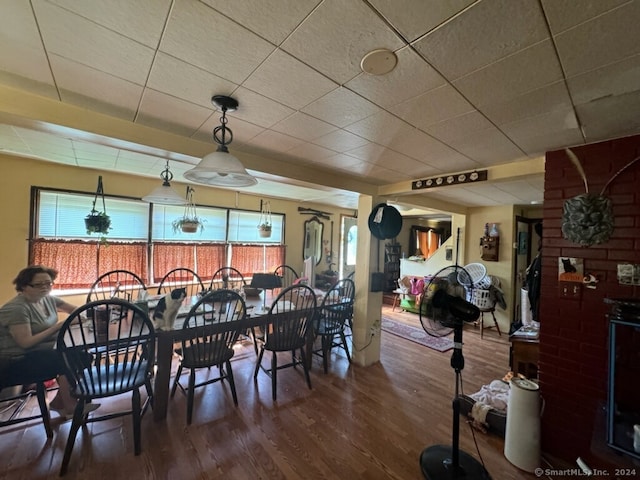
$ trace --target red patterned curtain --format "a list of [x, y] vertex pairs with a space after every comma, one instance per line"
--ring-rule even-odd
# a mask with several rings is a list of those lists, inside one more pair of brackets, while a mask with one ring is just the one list
[[147, 258], [147, 244], [143, 242], [136, 243], [110, 243], [105, 246], [100, 246], [99, 253], [99, 267], [98, 274], [101, 275], [112, 270], [128, 270], [138, 275], [146, 284], [150, 282], [147, 267], [148, 263]]
[[215, 272], [221, 267], [226, 266], [227, 262], [226, 257], [227, 244], [196, 244], [196, 264], [197, 266], [196, 271], [203, 281], [206, 280], [210, 280]]
[[267, 272], [274, 272], [277, 267], [286, 263], [286, 247], [283, 245], [266, 245], [265, 260], [265, 264], [267, 268]]
[[43, 265], [57, 270], [56, 288], [63, 289], [90, 287], [98, 276], [98, 261], [97, 257], [98, 243], [76, 240], [52, 240], [39, 239], [31, 241], [30, 265]]
[[231, 266], [239, 270], [245, 277], [249, 277], [256, 272], [272, 273], [277, 266], [284, 263], [286, 247], [279, 245], [271, 245], [267, 246], [261, 245], [234, 245], [232, 247], [232, 257]]
[[152, 256], [153, 260], [153, 271], [154, 283], [159, 283], [166, 273], [176, 268], [188, 268], [193, 270], [196, 266], [195, 261], [195, 244], [158, 243], [154, 243]]

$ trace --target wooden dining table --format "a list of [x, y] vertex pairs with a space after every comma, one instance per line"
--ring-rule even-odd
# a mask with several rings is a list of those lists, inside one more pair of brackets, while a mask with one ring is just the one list
[[[183, 329], [185, 316], [181, 315], [176, 318], [172, 330], [156, 330], [157, 339], [156, 350], [156, 370], [154, 380], [153, 416], [156, 421], [164, 420], [167, 414], [170, 386], [171, 367], [174, 350], [174, 343], [193, 337], [195, 329]], [[216, 333], [230, 330], [245, 331], [252, 328], [265, 327], [274, 320], [274, 316], [263, 310], [263, 295], [267, 294], [266, 303], [268, 307], [275, 297], [269, 293], [264, 292], [259, 296], [252, 296], [246, 298], [247, 313], [244, 318], [230, 322], [214, 323], [207, 326], [207, 330], [212, 333]], [[313, 328], [308, 328], [307, 344], [305, 353], [307, 365], [311, 364], [312, 349], [314, 341]], [[322, 300], [318, 298], [316, 310], [320, 305]]]

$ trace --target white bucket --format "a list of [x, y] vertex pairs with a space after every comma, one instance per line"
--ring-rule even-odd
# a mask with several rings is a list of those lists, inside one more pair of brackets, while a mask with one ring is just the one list
[[540, 466], [540, 404], [539, 385], [529, 380], [517, 378], [511, 380], [507, 412], [507, 416], [504, 449], [504, 455], [515, 466], [525, 471], [532, 473]]

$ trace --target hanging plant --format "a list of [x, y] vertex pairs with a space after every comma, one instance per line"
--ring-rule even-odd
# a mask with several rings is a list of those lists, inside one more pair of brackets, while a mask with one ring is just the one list
[[172, 225], [174, 233], [177, 233], [181, 231], [185, 233], [195, 233], [204, 229], [204, 225], [203, 224], [206, 220], [197, 216], [195, 204], [193, 198], [194, 189], [188, 185], [186, 194], [187, 202], [183, 216], [173, 221]]
[[272, 229], [271, 213], [270, 206], [270, 202], [261, 200], [261, 215], [260, 220], [258, 226], [259, 236], [263, 238], [267, 238], [271, 237]]
[[[92, 208], [89, 214], [84, 219], [87, 234], [99, 233], [100, 234], [107, 234], [111, 228], [111, 219], [107, 214], [103, 189], [102, 176], [99, 176], [98, 184], [95, 197], [93, 201]], [[101, 211], [96, 210], [96, 203], [98, 199], [98, 195], [102, 197], [103, 209]]]

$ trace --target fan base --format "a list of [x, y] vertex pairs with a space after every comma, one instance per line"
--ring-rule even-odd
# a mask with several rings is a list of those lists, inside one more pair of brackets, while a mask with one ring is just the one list
[[424, 476], [427, 480], [438, 480], [442, 479], [447, 480], [454, 479], [477, 480], [491, 480], [491, 477], [484, 467], [475, 458], [463, 451], [459, 450], [459, 465], [457, 471], [452, 464], [452, 447], [447, 445], [437, 445], [426, 448], [421, 454], [420, 459], [421, 470]]

